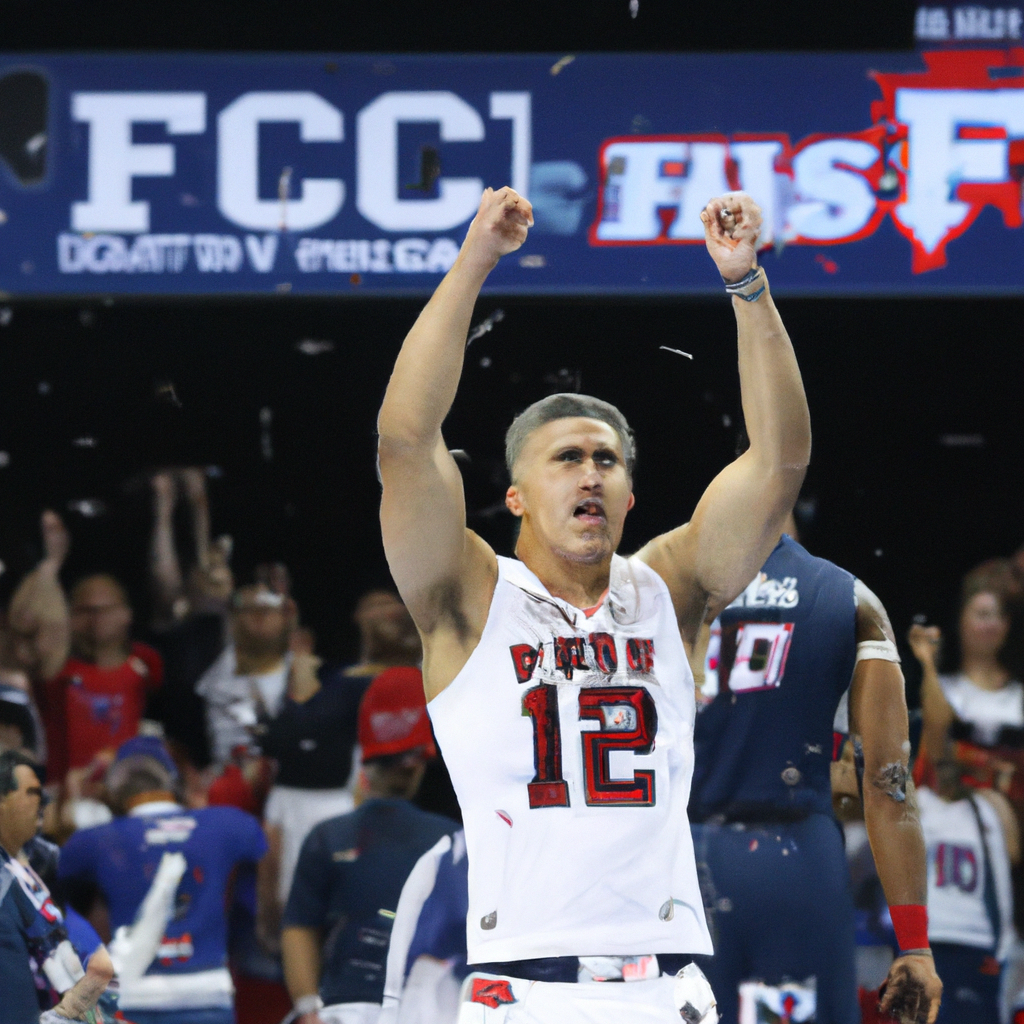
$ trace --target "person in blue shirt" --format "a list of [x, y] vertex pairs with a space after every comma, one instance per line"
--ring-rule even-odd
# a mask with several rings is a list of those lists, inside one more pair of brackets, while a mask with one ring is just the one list
[[903, 680], [890, 623], [878, 598], [851, 574], [808, 552], [785, 533], [758, 576], [726, 609], [712, 626], [695, 727], [695, 764], [689, 811], [701, 886], [716, 955], [696, 958], [715, 991], [723, 1024], [743, 1019], [815, 1019], [821, 1024], [859, 1024], [855, 975], [854, 913], [840, 827], [833, 817], [830, 769], [837, 709], [848, 706], [849, 730], [859, 736], [864, 751], [864, 807], [866, 824], [901, 949], [890, 971], [881, 1007], [906, 1024], [935, 1020], [941, 989], [928, 944], [926, 913], [927, 882], [923, 840], [907, 765], [910, 751]]
[[41, 1012], [55, 1009], [62, 1018], [81, 1019], [95, 1007], [114, 974], [110, 957], [102, 946], [94, 949], [85, 970], [69, 942], [63, 915], [50, 896], [47, 886], [31, 867], [26, 849], [38, 830], [43, 788], [31, 759], [15, 750], [0, 754], [0, 1024], [38, 1024]]
[[443, 837], [459, 830], [456, 821], [415, 808], [411, 803], [435, 748], [426, 710], [421, 672], [412, 668], [391, 668], [377, 676], [368, 688], [359, 707], [358, 732], [362, 752], [366, 799], [351, 813], [324, 821], [310, 832], [302, 847], [285, 912], [282, 942], [285, 977], [300, 1024], [373, 1023], [381, 1010], [391, 929], [402, 888], [419, 858]]
[[260, 861], [267, 849], [262, 828], [253, 816], [232, 807], [212, 807], [188, 811], [175, 798], [173, 764], [159, 740], [143, 736], [123, 745], [108, 773], [107, 788], [118, 815], [111, 823], [74, 833], [62, 850], [58, 873], [63, 880], [92, 884], [109, 912], [111, 931], [133, 926], [165, 854], [182, 854], [185, 870], [174, 892], [170, 911], [148, 968], [138, 979], [122, 978], [121, 1009], [136, 1024], [234, 1024], [233, 989], [227, 966], [225, 898], [236, 866]]

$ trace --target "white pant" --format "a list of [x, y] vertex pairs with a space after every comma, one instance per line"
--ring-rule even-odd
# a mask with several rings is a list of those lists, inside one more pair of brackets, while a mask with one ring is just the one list
[[[680, 1024], [681, 1018], [677, 994], [677, 977], [667, 975], [646, 981], [586, 983], [582, 984], [537, 982], [491, 975], [471, 974], [463, 985], [458, 1024]], [[708, 1024], [717, 1024], [717, 1013], [712, 1009], [705, 1019]], [[480, 984], [474, 997], [474, 980]]]
[[380, 1013], [381, 1005], [376, 1003], [348, 1003], [346, 1004], [337, 1004], [323, 1008], [317, 1013], [323, 1024], [375, 1024]]

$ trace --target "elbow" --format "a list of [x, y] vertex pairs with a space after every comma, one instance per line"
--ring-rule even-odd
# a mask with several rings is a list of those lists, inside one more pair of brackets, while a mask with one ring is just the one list
[[115, 969], [110, 956], [105, 946], [101, 945], [94, 952], [90, 958], [87, 967], [87, 975], [94, 979], [98, 983], [102, 982], [104, 990], [112, 982], [115, 976]]

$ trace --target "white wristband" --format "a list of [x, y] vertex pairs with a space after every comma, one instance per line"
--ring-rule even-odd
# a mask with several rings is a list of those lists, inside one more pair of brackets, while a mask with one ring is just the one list
[[325, 1006], [322, 998], [317, 994], [300, 997], [300, 998], [294, 1001], [294, 1011], [296, 1017], [300, 1017], [310, 1013], [316, 1013]]

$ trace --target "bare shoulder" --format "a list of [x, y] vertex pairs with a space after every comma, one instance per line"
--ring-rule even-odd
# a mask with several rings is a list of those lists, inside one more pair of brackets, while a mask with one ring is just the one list
[[420, 598], [414, 619], [421, 635], [424, 651], [424, 682], [429, 700], [446, 688], [459, 673], [480, 642], [490, 609], [498, 576], [497, 556], [491, 547], [473, 531], [466, 529], [466, 551], [460, 573], [437, 582]]
[[693, 545], [695, 535], [690, 526], [690, 522], [652, 539], [634, 555], [655, 572], [667, 586], [684, 640], [690, 643], [695, 643], [700, 627], [707, 616], [709, 595], [697, 583], [693, 569], [694, 563]]
[[888, 640], [895, 643], [895, 636], [888, 615], [880, 599], [859, 579], [854, 580], [854, 593], [857, 607], [856, 614], [857, 642], [875, 640], [879, 641]]

